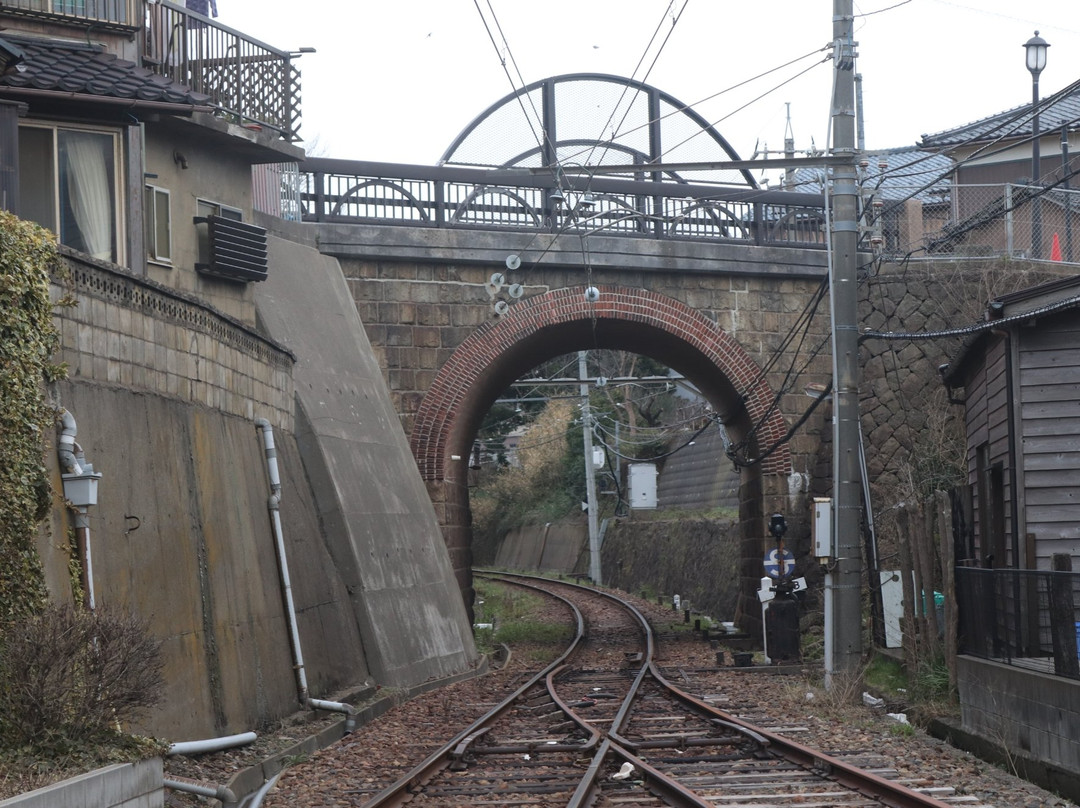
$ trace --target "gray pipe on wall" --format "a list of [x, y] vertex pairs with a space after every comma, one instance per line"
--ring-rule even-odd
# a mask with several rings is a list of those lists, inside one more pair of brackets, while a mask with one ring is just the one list
[[286, 607], [286, 612], [297, 680], [299, 700], [302, 705], [311, 709], [320, 709], [333, 712], [340, 712], [346, 715], [345, 732], [349, 733], [355, 729], [355, 708], [344, 703], [311, 698], [309, 693], [299, 634], [280, 516], [281, 485], [272, 425], [264, 418], [255, 419], [255, 427], [261, 431], [271, 489], [271, 493], [268, 499], [268, 509], [270, 513], [277, 557]]

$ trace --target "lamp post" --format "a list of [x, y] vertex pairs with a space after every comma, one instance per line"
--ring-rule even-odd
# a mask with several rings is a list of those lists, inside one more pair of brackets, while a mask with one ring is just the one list
[[[1039, 32], [1035, 30], [1035, 35], [1024, 44], [1026, 55], [1026, 65], [1032, 77], [1032, 185], [1039, 185], [1041, 176], [1039, 109], [1039, 75], [1046, 66], [1048, 43], [1039, 36]], [[1042, 235], [1041, 206], [1039, 197], [1034, 197], [1032, 209], [1032, 258], [1039, 258], [1041, 254]]]

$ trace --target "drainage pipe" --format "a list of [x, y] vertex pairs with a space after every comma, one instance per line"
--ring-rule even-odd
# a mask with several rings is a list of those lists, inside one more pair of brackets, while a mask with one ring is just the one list
[[234, 806], [238, 802], [235, 793], [227, 787], [203, 782], [187, 778], [181, 778], [175, 776], [163, 779], [163, 785], [168, 788], [219, 800], [226, 806]]
[[[61, 422], [62, 431], [57, 444], [58, 459], [63, 474], [79, 477], [92, 470], [92, 466], [82, 466], [85, 459], [82, 449], [76, 441], [77, 431], [77, 423], [72, 413], [65, 408], [59, 406], [57, 413]], [[84, 606], [93, 613], [96, 609], [89, 521], [87, 504], [74, 502], [75, 511], [74, 526], [77, 549], [81, 562], [84, 599]]]
[[233, 747], [246, 745], [254, 742], [257, 736], [255, 732], [247, 732], [238, 734], [202, 740], [175, 743], [171, 744], [167, 753], [169, 756], [176, 755], [187, 755], [214, 752]]
[[262, 802], [266, 795], [272, 788], [280, 777], [284, 770], [282, 770], [269, 779], [265, 781], [261, 787], [248, 798], [246, 798], [243, 804], [244, 808], [261, 808]]
[[62, 431], [57, 448], [61, 470], [65, 473], [81, 475], [83, 470], [77, 459], [76, 454], [80, 450], [75, 441], [77, 430], [76, 422], [72, 414], [64, 408], [60, 408], [58, 412], [61, 419]]
[[300, 703], [305, 707], [343, 713], [347, 716], [344, 732], [349, 733], [355, 729], [355, 709], [348, 704], [311, 698], [309, 693], [299, 634], [280, 516], [281, 485], [272, 425], [266, 418], [255, 419], [255, 425], [262, 433], [268, 473], [271, 486], [271, 493], [268, 500], [283, 591], [284, 595]]

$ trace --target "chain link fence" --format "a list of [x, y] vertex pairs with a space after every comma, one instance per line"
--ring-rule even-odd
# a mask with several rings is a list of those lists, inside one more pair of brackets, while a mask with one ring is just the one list
[[917, 189], [889, 188], [894, 201], [869, 198], [866, 205], [867, 237], [874, 249], [891, 257], [917, 256], [988, 257], [1007, 257], [1020, 259], [1080, 261], [1080, 191], [1061, 186], [1049, 188], [1010, 183], [976, 185], [949, 185], [931, 194]]

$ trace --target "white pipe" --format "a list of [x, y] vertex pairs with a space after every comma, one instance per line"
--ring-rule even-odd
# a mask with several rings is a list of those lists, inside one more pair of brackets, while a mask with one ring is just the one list
[[62, 432], [58, 442], [57, 450], [62, 471], [66, 473], [80, 475], [84, 472], [76, 457], [78, 446], [75, 441], [77, 430], [76, 422], [72, 414], [64, 408], [58, 410], [61, 420]]
[[202, 740], [175, 743], [171, 744], [167, 753], [169, 755], [185, 755], [198, 754], [218, 751], [232, 747], [246, 745], [254, 742], [257, 736], [255, 732], [247, 732], [238, 734]]
[[345, 733], [351, 733], [355, 727], [355, 709], [348, 704], [311, 698], [309, 694], [288, 565], [280, 517], [281, 486], [272, 426], [268, 420], [260, 418], [255, 420], [255, 425], [262, 433], [268, 472], [272, 491], [268, 500], [281, 579], [285, 598], [288, 623], [301, 704], [312, 709], [319, 709], [346, 714]]
[[268, 420], [260, 418], [255, 420], [255, 425], [262, 433], [267, 466], [272, 492], [268, 500], [268, 508], [270, 512], [281, 580], [285, 598], [288, 623], [301, 704], [308, 704], [308, 689], [289, 572], [280, 518], [280, 504], [281, 486], [276, 455], [272, 426]]
[[269, 779], [265, 781], [261, 787], [253, 794], [245, 804], [245, 808], [260, 808], [262, 802], [266, 795], [276, 783], [283, 772], [283, 769]]
[[356, 728], [356, 711], [354, 707], [346, 703], [322, 700], [313, 698], [308, 698], [308, 706], [312, 709], [320, 709], [325, 711], [345, 713], [346, 719], [344, 730], [345, 734], [351, 733]]
[[77, 542], [81, 549], [85, 583], [85, 590], [86, 605], [91, 612], [95, 612], [96, 606], [93, 578], [90, 532], [87, 508], [80, 506], [77, 510], [75, 518], [75, 527]]
[[195, 780], [164, 778], [163, 786], [176, 790], [220, 800], [226, 806], [236, 805], [237, 801], [235, 794], [228, 787], [200, 782]]

